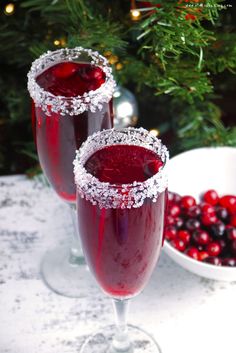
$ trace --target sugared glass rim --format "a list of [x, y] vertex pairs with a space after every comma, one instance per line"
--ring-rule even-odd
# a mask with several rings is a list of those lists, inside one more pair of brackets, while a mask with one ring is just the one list
[[[116, 85], [112, 73], [111, 67], [109, 67], [107, 59], [101, 55], [96, 51], [79, 47], [72, 48], [74, 49], [65, 48], [54, 51], [49, 51], [43, 54], [33, 62], [30, 70], [28, 74], [28, 91], [36, 106], [39, 107], [49, 116], [53, 113], [59, 113], [62, 115], [78, 115], [89, 110], [94, 113], [97, 109], [102, 111], [103, 103], [108, 103], [112, 97]], [[106, 75], [106, 80], [99, 88], [75, 97], [56, 96], [42, 88], [36, 81], [37, 76], [46, 69], [56, 64], [61, 62], [78, 60], [79, 56], [84, 53], [91, 58], [90, 64], [100, 67]]]
[[[169, 153], [165, 145], [162, 144], [161, 140], [157, 138], [144, 128], [130, 128], [104, 130], [93, 134], [83, 143], [80, 149], [76, 151], [76, 156], [74, 162], [74, 172], [77, 191], [81, 197], [89, 201], [94, 205], [97, 205], [101, 208], [137, 208], [142, 206], [146, 198], [150, 198], [154, 203], [158, 197], [167, 187], [166, 165], [169, 158]], [[142, 146], [156, 153], [161, 158], [163, 165], [157, 173], [143, 182], [135, 182], [127, 184], [118, 185], [100, 181], [86, 170], [84, 166], [89, 157], [99, 150], [107, 146], [121, 144]]]

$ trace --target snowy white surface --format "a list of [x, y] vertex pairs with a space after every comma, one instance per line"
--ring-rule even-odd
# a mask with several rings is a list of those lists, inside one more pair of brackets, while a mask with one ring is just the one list
[[[0, 353], [78, 353], [81, 344], [87, 335], [100, 327], [113, 322], [112, 309], [110, 302], [94, 284], [94, 290], [88, 292], [87, 298], [81, 299], [71, 299], [54, 294], [42, 282], [39, 272], [40, 261], [45, 251], [59, 244], [68, 243], [72, 229], [67, 208], [57, 197], [54, 192], [39, 181], [32, 181], [23, 176], [0, 177]], [[130, 309], [129, 322], [135, 325], [139, 325], [153, 335], [159, 343], [164, 353], [209, 353], [236, 352], [235, 331], [236, 303], [236, 283], [215, 282], [198, 277], [184, 270], [174, 263], [163, 253], [149, 284], [142, 294], [134, 299]]]

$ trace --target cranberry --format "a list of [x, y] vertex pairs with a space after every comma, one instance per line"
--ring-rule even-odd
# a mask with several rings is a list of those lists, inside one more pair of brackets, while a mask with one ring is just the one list
[[201, 220], [202, 224], [205, 226], [209, 226], [217, 222], [217, 218], [214, 214], [208, 213], [206, 213], [202, 215]]
[[211, 239], [208, 233], [205, 231], [201, 229], [197, 229], [199, 230], [194, 231], [193, 236], [193, 241], [198, 245], [206, 245], [210, 243]]
[[176, 238], [177, 232], [176, 228], [173, 226], [167, 226], [165, 230], [165, 237], [167, 240], [171, 240]]
[[236, 212], [236, 196], [232, 195], [226, 195], [222, 197], [221, 197], [219, 201], [219, 204], [224, 207], [231, 213], [232, 213]]
[[178, 204], [181, 200], [181, 196], [179, 194], [172, 192], [168, 192], [168, 200], [171, 204], [172, 202], [176, 204], [176, 203]]
[[199, 253], [198, 260], [200, 261], [204, 261], [207, 257], [208, 259], [209, 255], [207, 251], [200, 251]]
[[105, 74], [101, 68], [97, 67], [93, 67], [90, 73], [90, 75], [91, 79], [98, 80], [105, 80]]
[[220, 244], [217, 242], [212, 242], [208, 244], [206, 249], [209, 254], [209, 256], [218, 256], [220, 254], [221, 250]]
[[200, 204], [200, 206], [203, 214], [204, 213], [211, 214], [215, 214], [215, 210], [213, 206], [207, 203], [204, 203]]
[[236, 265], [236, 258], [226, 258], [222, 260], [222, 265], [224, 266], [235, 267]]
[[236, 214], [234, 214], [231, 216], [230, 223], [233, 227], [236, 227]]
[[196, 260], [200, 259], [199, 258], [199, 253], [198, 249], [194, 247], [191, 247], [187, 249], [186, 254], [190, 257]]
[[201, 210], [199, 206], [197, 205], [193, 206], [192, 206], [186, 210], [186, 215], [191, 218], [196, 218], [201, 214]]
[[175, 220], [172, 216], [168, 215], [166, 219], [167, 226], [168, 225], [174, 225], [175, 224]]
[[207, 191], [203, 194], [203, 200], [211, 205], [215, 206], [218, 202], [219, 201], [219, 197], [216, 191], [212, 189]]
[[231, 226], [227, 227], [226, 228], [226, 236], [228, 240], [236, 240], [236, 228], [235, 228]]
[[169, 214], [173, 217], [177, 217], [179, 216], [181, 211], [179, 206], [177, 204], [173, 204], [173, 205], [169, 207]]
[[219, 206], [216, 209], [216, 214], [219, 219], [225, 222], [227, 222], [228, 218], [229, 218], [229, 214], [226, 208]]
[[216, 257], [208, 256], [210, 257], [207, 257], [204, 261], [204, 262], [218, 266], [221, 266], [222, 262], [220, 258]]
[[227, 253], [228, 249], [228, 245], [225, 239], [219, 239], [218, 242], [221, 248], [221, 255], [223, 255]]
[[183, 252], [186, 248], [186, 244], [183, 240], [179, 239], [175, 239], [171, 241], [171, 244], [173, 247], [181, 252]]
[[185, 242], [186, 244], [190, 242], [191, 236], [189, 232], [185, 230], [179, 230], [177, 233], [177, 237]]
[[175, 225], [178, 229], [182, 227], [184, 222], [182, 218], [181, 217], [177, 217], [176, 219], [175, 217], [175, 222], [174, 223]]
[[200, 228], [200, 221], [196, 219], [192, 218], [188, 219], [185, 223], [185, 226], [187, 230], [192, 231], [196, 230], [196, 229]]
[[223, 222], [221, 221], [217, 221], [215, 224], [211, 225], [210, 230], [211, 228], [211, 232], [214, 238], [219, 239], [223, 237], [224, 235], [225, 230], [225, 226]]
[[77, 72], [78, 68], [77, 64], [72, 62], [63, 62], [65, 63], [60, 63], [54, 66], [53, 71], [54, 76], [58, 78], [66, 78], [71, 76]]
[[184, 209], [188, 209], [193, 206], [196, 205], [196, 199], [195, 201], [194, 197], [187, 195], [188, 196], [183, 196], [181, 200], [181, 205]]
[[232, 254], [234, 255], [232, 256], [236, 256], [236, 240], [233, 240], [231, 243], [230, 249]]

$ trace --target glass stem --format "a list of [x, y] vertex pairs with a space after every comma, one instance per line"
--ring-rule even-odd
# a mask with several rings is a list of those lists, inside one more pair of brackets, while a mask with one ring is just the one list
[[116, 326], [116, 333], [113, 339], [110, 351], [116, 353], [132, 353], [133, 351], [133, 347], [131, 342], [129, 338], [127, 327], [127, 316], [129, 305], [129, 299], [119, 300], [121, 299], [112, 299], [115, 316]]
[[80, 245], [78, 232], [77, 221], [76, 207], [75, 204], [69, 204], [70, 212], [71, 217], [73, 226], [72, 237], [72, 243], [70, 251], [69, 260], [69, 261], [71, 265], [78, 265], [83, 263], [84, 265], [84, 258], [81, 246]]

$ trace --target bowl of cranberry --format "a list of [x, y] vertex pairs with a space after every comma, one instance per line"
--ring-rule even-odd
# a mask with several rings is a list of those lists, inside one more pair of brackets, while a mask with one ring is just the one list
[[164, 251], [178, 264], [188, 270], [198, 275], [215, 280], [232, 281], [236, 281], [236, 148], [230, 147], [208, 147], [195, 149], [182, 153], [170, 159], [168, 168], [169, 182], [169, 194], [168, 211], [166, 219]]

